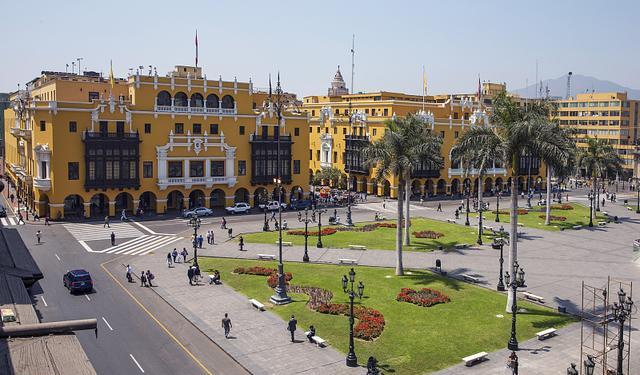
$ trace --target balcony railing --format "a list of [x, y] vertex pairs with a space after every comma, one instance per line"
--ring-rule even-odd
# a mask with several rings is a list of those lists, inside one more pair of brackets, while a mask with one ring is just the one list
[[[250, 142], [277, 142], [277, 138], [273, 136], [267, 136], [257, 135], [253, 133], [251, 134], [250, 135]], [[290, 142], [293, 140], [292, 139], [291, 135], [280, 135], [279, 137], [281, 142]]]
[[206, 107], [199, 107], [167, 105], [155, 105], [154, 110], [157, 112], [182, 113], [191, 114], [201, 114], [224, 115], [233, 115], [237, 114], [237, 108], [234, 102], [234, 108], [228, 108], [216, 107], [212, 108]]
[[[461, 176], [465, 174], [466, 171], [470, 175], [478, 175], [478, 170], [476, 169], [471, 169], [467, 171], [464, 170], [466, 169], [460, 168], [449, 168], [449, 172], [448, 170], [449, 175], [454, 176]], [[486, 170], [485, 175], [506, 175], [506, 169], [504, 168], [490, 168]]]
[[167, 181], [160, 181], [165, 183], [169, 185], [179, 185], [188, 184], [186, 185], [193, 184], [191, 185], [200, 184], [223, 184], [227, 183], [227, 177], [221, 176], [223, 177], [170, 177], [165, 180]]
[[38, 189], [42, 191], [47, 191], [51, 189], [51, 180], [49, 179], [44, 179], [34, 178], [33, 181], [34, 188]]
[[139, 139], [139, 132], [134, 133], [124, 132], [94, 132], [86, 131], [83, 133], [84, 139]]

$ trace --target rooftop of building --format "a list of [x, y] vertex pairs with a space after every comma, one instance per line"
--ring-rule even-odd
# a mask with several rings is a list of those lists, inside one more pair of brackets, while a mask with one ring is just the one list
[[567, 99], [562, 99], [561, 101], [569, 102], [572, 101], [590, 101], [613, 100], [627, 100], [627, 92], [592, 92], [590, 93], [579, 93], [574, 96], [572, 96]]

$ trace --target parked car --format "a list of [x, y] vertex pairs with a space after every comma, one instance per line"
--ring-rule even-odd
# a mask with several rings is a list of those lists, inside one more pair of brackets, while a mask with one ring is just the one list
[[305, 208], [311, 209], [312, 205], [310, 200], [298, 200], [291, 202], [290, 207], [293, 210], [302, 210], [307, 209]]
[[249, 213], [251, 209], [251, 208], [248, 203], [240, 202], [239, 203], [235, 203], [233, 206], [227, 207], [225, 209], [228, 213], [232, 214], [241, 213]]
[[[269, 211], [273, 211], [278, 210], [278, 201], [269, 201], [268, 203], [264, 204], [260, 204], [259, 207], [261, 209], [265, 209], [265, 208]], [[283, 210], [285, 210], [287, 207], [286, 203], [282, 203], [281, 205]]]
[[200, 207], [187, 211], [183, 212], [183, 217], [186, 218], [196, 217], [209, 216], [213, 215], [213, 211], [211, 209], [204, 207]]
[[6, 217], [7, 215], [6, 209], [1, 203], [0, 205], [0, 217]]
[[89, 272], [83, 269], [79, 269], [66, 272], [63, 277], [63, 284], [71, 293], [82, 292], [91, 292], [93, 289], [93, 282]]

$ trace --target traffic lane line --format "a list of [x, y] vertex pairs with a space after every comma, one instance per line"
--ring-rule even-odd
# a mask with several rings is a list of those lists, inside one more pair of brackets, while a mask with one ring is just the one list
[[40, 298], [42, 301], [45, 307], [48, 307], [48, 305], [45, 299], [44, 300], [44, 296], [40, 296]]
[[167, 327], [163, 324], [122, 284], [104, 265], [116, 259], [122, 258], [123, 257], [118, 257], [102, 263], [100, 265], [104, 272], [108, 274], [115, 283], [144, 311], [166, 334], [189, 356], [206, 374], [211, 375], [215, 375], [211, 371], [207, 369], [199, 359], [192, 353], [169, 331]]
[[141, 366], [132, 354], [130, 354], [129, 353], [130, 357], [142, 373], [145, 373], [144, 369]]
[[109, 329], [109, 330], [113, 331], [114, 330], [110, 324], [108, 322], [104, 316], [103, 315], [102, 319]]
[[54, 252], [54, 254], [58, 261], [61, 261], [61, 258], [57, 255], [59, 254], [55, 254]]
[[88, 301], [92, 301], [91, 300], [87, 294], [84, 294], [84, 295]]

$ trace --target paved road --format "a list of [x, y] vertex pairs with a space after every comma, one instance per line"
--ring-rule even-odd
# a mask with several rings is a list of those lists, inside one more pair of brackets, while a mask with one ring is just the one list
[[[45, 322], [51, 321], [94, 317], [98, 319], [98, 336], [89, 331], [78, 332], [78, 338], [97, 372], [101, 374], [134, 374], [138, 373], [155, 374], [249, 374], [241, 366], [167, 304], [150, 291], [126, 285], [123, 268], [106, 270], [101, 267], [101, 263], [118, 256], [87, 252], [60, 223], [45, 228], [43, 224], [20, 225], [18, 229], [45, 276], [32, 289], [37, 311]], [[72, 295], [62, 286], [62, 276], [65, 271], [74, 268], [83, 268], [91, 272], [95, 285], [95, 292], [87, 295]], [[43, 231], [43, 244], [35, 245], [35, 232], [38, 228]], [[117, 260], [125, 263], [129, 256]], [[117, 281], [109, 273], [113, 273]]]

